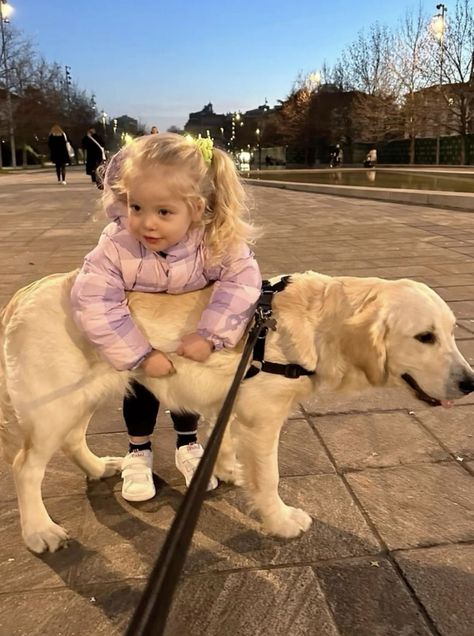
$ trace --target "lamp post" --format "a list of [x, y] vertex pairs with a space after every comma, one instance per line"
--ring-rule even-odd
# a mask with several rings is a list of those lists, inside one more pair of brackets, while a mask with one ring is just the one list
[[232, 151], [235, 151], [236, 141], [236, 123], [241, 121], [241, 117], [240, 112], [237, 111], [232, 114], [231, 127], [231, 147]]
[[6, 47], [5, 24], [9, 22], [9, 18], [13, 11], [13, 7], [8, 4], [6, 0], [0, 0], [0, 17], [1, 49], [1, 56], [3, 59], [3, 64], [5, 80], [7, 115], [10, 141], [11, 159], [11, 164], [14, 169], [17, 166], [16, 159], [15, 128], [14, 126], [13, 113], [10, 88], [10, 79], [8, 65], [8, 59]]
[[[447, 9], [445, 5], [440, 3], [435, 6], [439, 13], [432, 18], [431, 25], [431, 31], [436, 40], [438, 40], [440, 47], [440, 73], [439, 78], [440, 94], [441, 92], [441, 87], [443, 83], [443, 65], [444, 43], [444, 37], [446, 24], [445, 21], [445, 16]], [[436, 164], [440, 164], [440, 135], [439, 118], [438, 121], [438, 127], [436, 141]]]
[[65, 66], [65, 86], [66, 96], [68, 107], [69, 109], [70, 107], [70, 87], [72, 83], [71, 68], [70, 66], [66, 65]]
[[257, 141], [258, 161], [258, 170], [262, 169], [261, 168], [261, 149], [260, 136], [261, 132], [259, 128], [256, 129]]

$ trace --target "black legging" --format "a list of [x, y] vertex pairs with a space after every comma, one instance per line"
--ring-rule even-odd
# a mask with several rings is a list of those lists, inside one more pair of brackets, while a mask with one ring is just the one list
[[65, 180], [65, 176], [66, 170], [65, 164], [61, 163], [56, 163], [55, 165], [57, 177], [58, 181], [62, 180], [64, 181]]
[[[154, 429], [160, 405], [159, 402], [151, 392], [142, 385], [137, 382], [133, 381], [131, 387], [133, 392], [125, 396], [123, 402], [123, 414], [129, 436], [138, 437], [148, 436], [152, 434]], [[199, 416], [195, 414], [189, 413], [178, 414], [174, 413], [170, 413], [174, 426], [176, 432], [185, 433], [195, 431], [197, 427]]]

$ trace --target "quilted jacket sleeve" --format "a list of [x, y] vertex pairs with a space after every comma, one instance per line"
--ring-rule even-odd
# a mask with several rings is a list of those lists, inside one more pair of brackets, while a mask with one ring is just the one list
[[71, 296], [74, 320], [107, 361], [117, 370], [132, 369], [138, 361], [153, 349], [151, 345], [133, 321], [127, 303], [117, 248], [109, 238], [103, 236], [99, 245], [88, 255], [72, 289]]
[[254, 312], [255, 306], [260, 296], [262, 279], [258, 265], [253, 254], [247, 245], [242, 244], [237, 250], [227, 256], [224, 260], [209, 303], [202, 315], [196, 332], [212, 342], [216, 350], [223, 348], [233, 348], [243, 336], [248, 323]]

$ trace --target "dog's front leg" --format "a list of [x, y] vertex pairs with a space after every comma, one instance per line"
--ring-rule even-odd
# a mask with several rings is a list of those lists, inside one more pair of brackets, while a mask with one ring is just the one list
[[226, 428], [214, 469], [214, 474], [219, 480], [239, 486], [242, 486], [241, 467], [236, 456], [236, 449], [232, 431], [233, 428], [236, 424], [236, 418], [232, 414], [231, 419]]
[[307, 530], [312, 523], [312, 519], [304, 510], [288, 506], [281, 499], [278, 492], [279, 477], [278, 460], [278, 447], [280, 431], [284, 422], [276, 423], [272, 421], [257, 420], [257, 423], [241, 422], [238, 438], [238, 457], [243, 469], [243, 483], [253, 505], [261, 516], [265, 532], [285, 538], [294, 537]]

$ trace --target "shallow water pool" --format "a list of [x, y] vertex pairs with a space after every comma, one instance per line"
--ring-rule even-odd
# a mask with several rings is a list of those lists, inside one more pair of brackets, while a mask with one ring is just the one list
[[317, 184], [387, 188], [396, 189], [410, 189], [436, 191], [474, 192], [474, 173], [445, 173], [415, 172], [385, 169], [343, 169], [339, 170], [266, 170], [259, 172], [254, 171], [249, 174], [249, 179], [266, 180], [273, 180]]

